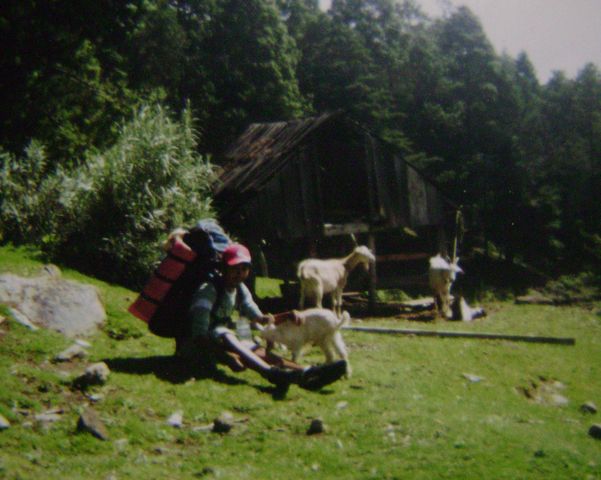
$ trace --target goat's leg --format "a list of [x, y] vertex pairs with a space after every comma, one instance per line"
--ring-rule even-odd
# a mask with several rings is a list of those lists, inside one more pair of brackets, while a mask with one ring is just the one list
[[298, 363], [298, 362], [302, 356], [303, 351], [302, 344], [296, 344], [294, 345], [290, 345], [290, 347], [292, 351], [292, 361], [296, 363]]
[[317, 282], [315, 286], [315, 293], [316, 307], [321, 308], [323, 308], [323, 297], [324, 293], [323, 290], [323, 286], [321, 282]]
[[434, 293], [434, 297], [435, 317], [440, 317], [444, 315], [442, 313], [443, 309], [443, 302], [442, 295], [439, 293]]
[[321, 343], [319, 345], [324, 354], [326, 359], [326, 363], [330, 363], [334, 361], [334, 354], [332, 346], [331, 341], [330, 339], [323, 339]]
[[337, 317], [338, 315], [338, 307], [337, 305], [338, 301], [336, 291], [333, 291], [330, 296], [331, 297], [332, 309], [332, 310]]
[[348, 354], [345, 342], [344, 341], [340, 332], [338, 331], [334, 333], [332, 339], [332, 343], [337, 354], [344, 360], [348, 360]]
[[338, 318], [341, 318], [342, 312], [342, 290], [340, 289], [336, 289], [332, 294], [333, 311]]
[[346, 378], [350, 378], [352, 372], [348, 358], [348, 353], [346, 345], [341, 334], [338, 330], [334, 335], [332, 341], [333, 339], [333, 344], [336, 351], [340, 357], [347, 362], [347, 367]]
[[451, 307], [450, 294], [445, 294], [444, 298], [443, 307], [443, 318], [448, 319], [451, 317]]
[[301, 281], [300, 286], [300, 292], [299, 309], [302, 310], [304, 309], [305, 301], [305, 288], [303, 283]]

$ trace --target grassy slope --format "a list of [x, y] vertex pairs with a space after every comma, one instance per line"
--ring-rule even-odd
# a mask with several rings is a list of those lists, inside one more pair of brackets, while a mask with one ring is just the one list
[[[471, 478], [520, 479], [601, 478], [601, 441], [588, 437], [588, 428], [600, 418], [579, 412], [580, 405], [589, 399], [601, 406], [601, 318], [597, 309], [516, 306], [508, 303], [486, 305], [489, 316], [472, 324], [450, 323], [419, 324], [387, 319], [372, 319], [370, 325], [566, 336], [576, 337], [575, 347], [479, 340], [396, 337], [346, 331], [355, 376], [316, 394], [292, 387], [285, 401], [273, 400], [269, 385], [252, 371], [219, 379], [195, 379], [172, 366], [172, 342], [146, 334], [142, 324], [124, 312], [135, 293], [66, 271], [63, 276], [95, 284], [100, 289], [109, 316], [107, 328], [91, 338], [90, 359], [69, 364], [53, 364], [51, 358], [72, 342], [52, 332], [31, 332], [10, 320], [0, 326], [0, 411], [13, 425], [0, 433], [0, 478], [98, 479], [183, 478], [272, 479], [319, 478]], [[110, 440], [105, 442], [75, 431], [79, 411], [89, 402], [82, 393], [70, 388], [70, 381], [92, 361], [107, 361], [112, 371], [108, 384], [95, 390], [105, 397], [94, 405], [109, 430]], [[31, 274], [41, 265], [29, 251], [0, 248], [0, 270]], [[569, 399], [569, 405], [559, 407], [530, 400], [522, 392], [555, 380], [566, 386], [560, 393]], [[194, 429], [207, 424], [226, 409], [238, 420], [230, 434], [220, 435]], [[32, 415], [54, 408], [64, 408], [62, 419], [44, 430], [33, 420]], [[306, 436], [305, 431], [314, 417], [321, 417], [328, 428], [325, 434]], [[180, 430], [168, 426], [165, 419], [176, 410], [183, 410], [184, 426]], [[474, 384], [463, 377], [464, 372], [483, 378]], [[321, 353], [312, 351], [306, 360], [321, 362]]]

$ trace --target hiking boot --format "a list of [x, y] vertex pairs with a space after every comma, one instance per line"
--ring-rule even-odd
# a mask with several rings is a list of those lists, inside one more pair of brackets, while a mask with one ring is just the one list
[[299, 370], [289, 370], [276, 367], [272, 367], [263, 375], [270, 383], [274, 384], [277, 390], [281, 392], [286, 392], [292, 383], [299, 383], [300, 378], [303, 372]]
[[344, 360], [340, 360], [335, 362], [318, 366], [312, 366], [302, 372], [298, 383], [299, 386], [307, 390], [316, 391], [328, 385], [341, 378], [347, 371], [347, 362]]

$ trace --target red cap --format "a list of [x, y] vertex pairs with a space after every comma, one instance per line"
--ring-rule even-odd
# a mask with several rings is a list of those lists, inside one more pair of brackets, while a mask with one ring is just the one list
[[237, 265], [243, 263], [251, 263], [251, 256], [249, 250], [244, 245], [240, 244], [231, 244], [224, 250], [222, 256], [222, 260], [224, 264], [230, 266]]

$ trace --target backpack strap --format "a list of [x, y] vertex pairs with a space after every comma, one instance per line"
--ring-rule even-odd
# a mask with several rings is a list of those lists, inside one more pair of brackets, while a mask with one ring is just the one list
[[[210, 314], [212, 323], [214, 316], [222, 301], [225, 293], [225, 289], [223, 285], [223, 281], [221, 275], [212, 275], [209, 280], [212, 283], [216, 290], [217, 295]], [[238, 309], [240, 305], [242, 293], [241, 290], [241, 285], [236, 286], [236, 293], [235, 308]]]

